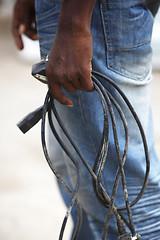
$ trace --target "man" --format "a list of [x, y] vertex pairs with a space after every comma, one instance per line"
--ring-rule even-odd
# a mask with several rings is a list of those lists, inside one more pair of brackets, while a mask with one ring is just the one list
[[[91, 69], [102, 73], [113, 80], [127, 96], [135, 109], [142, 123], [148, 143], [151, 165], [149, 184], [143, 198], [132, 209], [133, 219], [137, 233], [142, 235], [141, 240], [158, 240], [160, 235], [160, 165], [154, 149], [154, 140], [150, 98], [151, 86], [151, 39], [153, 23], [153, 16], [151, 12], [146, 6], [144, 0], [133, 1], [129, 0], [62, 0], [35, 0], [17, 0], [14, 11], [13, 32], [18, 48], [23, 49], [21, 34], [25, 34], [32, 39], [37, 39], [34, 8], [36, 12], [36, 21], [42, 59], [49, 54], [49, 59], [46, 71], [50, 93], [57, 99], [56, 107], [69, 133], [92, 168], [100, 146], [103, 129], [103, 111], [100, 100], [94, 89], [91, 77]], [[60, 135], [72, 153], [80, 168], [80, 186], [78, 194], [78, 198], [83, 210], [84, 218], [79, 239], [101, 239], [107, 211], [97, 200], [93, 190], [91, 177], [72, 149], [59, 128], [57, 127]], [[144, 180], [145, 170], [145, 158], [142, 143], [138, 129], [132, 116], [117, 93], [104, 79], [99, 79], [103, 85], [117, 100], [127, 118], [130, 137], [130, 144], [125, 167], [128, 192], [130, 201], [134, 200], [139, 192]], [[54, 164], [67, 183], [74, 187], [77, 179], [75, 168], [68, 158], [55, 143], [50, 133], [50, 155]], [[104, 169], [102, 178], [103, 186], [107, 189], [107, 193], [111, 195], [114, 180], [118, 165], [113, 133], [110, 129], [107, 162]], [[117, 239], [118, 235], [115, 220], [112, 215], [106, 239], [113, 240]], [[124, 131], [118, 115], [116, 112], [117, 129], [121, 150], [124, 146]], [[119, 186], [115, 202], [116, 207], [124, 205], [122, 190]], [[68, 203], [68, 194], [60, 187], [63, 198]], [[75, 222], [75, 209], [72, 214]], [[126, 212], [122, 210], [122, 215], [126, 216]]]

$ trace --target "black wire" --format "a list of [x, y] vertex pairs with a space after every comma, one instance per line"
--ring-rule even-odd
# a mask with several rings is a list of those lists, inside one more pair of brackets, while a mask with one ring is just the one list
[[[101, 90], [103, 93], [106, 101], [108, 105], [108, 107], [110, 114], [112, 123], [112, 127], [114, 136], [116, 150], [118, 157], [119, 163], [119, 167], [121, 175], [123, 189], [125, 201], [130, 223], [131, 231], [133, 235], [137, 234], [135, 232], [134, 225], [132, 220], [132, 216], [129, 204], [129, 202], [127, 190], [125, 176], [124, 172], [123, 165], [124, 164], [121, 158], [117, 133], [115, 117], [114, 113], [109, 96], [104, 88], [97, 79], [93, 76], [92, 77], [96, 83], [101, 89]], [[109, 220], [112, 212], [114, 201], [116, 194], [117, 189], [119, 180], [118, 176], [116, 179], [117, 180], [117, 184], [115, 181], [115, 185], [114, 185], [112, 194], [109, 208], [105, 225], [102, 237], [102, 239], [106, 239], [107, 232]], [[118, 109], [121, 117], [123, 116], [120, 106]], [[125, 146], [128, 146], [128, 138], [126, 138], [126, 142]], [[105, 159], [103, 162], [103, 166], [104, 168]], [[102, 174], [102, 170], [100, 173], [100, 177]], [[123, 121], [125, 121], [124, 119], [123, 117]], [[117, 105], [116, 105], [117, 107], [119, 106]], [[113, 101], [113, 98], [112, 99]], [[114, 102], [115, 104], [115, 101]], [[120, 178], [120, 175], [119, 176]]]
[[[147, 142], [143, 128], [141, 123], [134, 109], [129, 101], [126, 96], [114, 81], [102, 74], [98, 72], [94, 71], [93, 70], [93, 74], [98, 76], [104, 79], [116, 89], [123, 99], [128, 107], [134, 118], [136, 122], [140, 132], [142, 139], [142, 141], [144, 148], [146, 163], [146, 173], [144, 178], [144, 182], [140, 191], [136, 198], [130, 204], [131, 208], [133, 206], [140, 200], [144, 193], [148, 183], [149, 178], [150, 166], [150, 162], [148, 149]], [[127, 209], [124, 207], [119, 207], [118, 210], [119, 211]]]
[[[62, 141], [59, 137], [54, 127], [51, 114], [51, 108], [59, 124], [67, 138], [77, 153], [77, 154], [85, 166], [92, 177], [93, 183], [93, 187], [96, 195], [98, 199], [104, 206], [109, 208], [107, 213], [105, 225], [103, 233], [102, 239], [106, 239], [110, 216], [113, 211], [116, 218], [120, 234], [121, 234], [125, 231], [124, 222], [130, 229], [133, 237], [136, 235], [132, 218], [131, 207], [139, 201], [143, 194], [146, 188], [148, 182], [150, 165], [149, 162], [149, 157], [146, 139], [142, 126], [138, 117], [126, 96], [124, 94], [121, 90], [113, 81], [102, 74], [97, 72], [93, 71], [92, 79], [94, 84], [95, 89], [99, 96], [103, 107], [104, 115], [104, 125], [101, 143], [100, 146], [93, 169], [93, 171], [85, 159], [83, 155], [79, 150], [72, 139], [71, 139], [60, 118], [55, 108], [54, 101], [48, 93], [45, 100], [42, 117], [42, 128], [41, 132], [42, 140], [42, 145], [45, 156], [49, 165], [56, 176], [60, 182], [67, 190], [72, 196], [71, 202], [68, 209], [62, 225], [59, 239], [62, 239], [67, 220], [70, 213], [72, 209], [74, 203], [76, 202], [78, 209], [79, 217], [75, 233], [73, 239], [77, 239], [80, 230], [81, 220], [81, 210], [79, 204], [77, 200], [77, 194], [79, 187], [80, 182], [79, 175], [79, 167], [77, 163]], [[146, 172], [143, 185], [139, 193], [135, 199], [130, 204], [129, 201], [125, 177], [123, 166], [124, 166], [126, 160], [128, 149], [129, 140], [127, 123], [124, 115], [120, 107], [113, 97], [103, 86], [97, 79], [95, 75], [108, 81], [108, 83], [112, 85], [122, 97], [132, 114], [139, 128], [140, 133], [142, 138], [144, 148], [146, 160]], [[77, 182], [74, 191], [72, 191], [55, 169], [52, 162], [50, 160], [47, 150], [45, 138], [45, 118], [48, 110], [48, 116], [51, 129], [57, 140], [63, 149], [76, 167], [77, 175]], [[109, 113], [111, 119], [114, 138], [116, 150], [119, 162], [115, 180], [111, 197], [108, 195], [101, 182], [102, 174], [107, 157], [108, 150], [109, 134]], [[125, 144], [122, 156], [121, 156], [118, 139], [117, 131], [116, 126], [116, 122], [113, 109], [112, 104], [114, 105], [122, 121], [125, 132]], [[121, 177], [126, 207], [115, 207], [114, 202], [119, 182], [120, 175]], [[121, 216], [120, 211], [127, 209], [128, 214], [129, 222]]]
[[[82, 219], [82, 211], [80, 206], [77, 200], [76, 199], [77, 195], [76, 197], [79, 187], [79, 168], [78, 164], [75, 163], [74, 159], [71, 154], [60, 139], [55, 129], [52, 120], [51, 122], [51, 118], [50, 99], [52, 102], [52, 99], [49, 93], [49, 91], [46, 96], [46, 98], [44, 104], [42, 116], [41, 135], [42, 145], [43, 151], [47, 161], [51, 169], [57, 178], [58, 180], [66, 189], [72, 196], [69, 207], [68, 208], [65, 217], [63, 221], [62, 227], [60, 233], [59, 240], [61, 240], [63, 237], [64, 230], [68, 219], [68, 217], [72, 209], [74, 203], [75, 201], [77, 206], [78, 212], [78, 220], [75, 232], [73, 238], [73, 239], [77, 239], [81, 224]], [[56, 170], [54, 167], [53, 162], [51, 161], [47, 150], [45, 136], [45, 121], [47, 110], [49, 114], [48, 114], [50, 126], [54, 135], [61, 146], [66, 153], [75, 165], [77, 172], [77, 180], [78, 178], [74, 192], [72, 192], [72, 191], [69, 186], [68, 186], [60, 175]]]
[[[92, 170], [90, 166], [86, 161], [82, 154], [79, 150], [77, 146], [75, 145], [74, 141], [70, 138], [69, 134], [63, 124], [57, 112], [53, 101], [52, 108], [52, 109], [57, 120], [64, 133], [68, 139], [72, 146], [75, 150], [82, 161], [87, 168], [89, 172], [95, 181], [97, 179]], [[103, 196], [104, 196], [106, 202], [109, 204], [110, 200], [110, 199], [108, 195], [105, 191], [103, 187], [100, 182], [101, 191], [99, 192], [97, 191], [98, 198], [102, 197], [101, 196], [102, 191], [103, 192]], [[104, 95], [103, 97], [102, 93], [96, 84], [97, 83], [94, 83], [95, 87], [95, 89], [99, 89], [98, 92], [98, 93], [101, 97], [100, 96], [102, 103], [102, 104], [105, 108], [104, 109], [106, 109]], [[113, 211], [116, 212], [116, 216], [118, 214], [117, 211], [117, 210], [113, 205]], [[105, 111], [107, 110], [103, 110]], [[104, 115], [105, 117], [105, 114]], [[54, 135], [54, 132], [53, 133]]]
[[[131, 232], [132, 232], [132, 236], [135, 236], [136, 234], [134, 227], [130, 206], [134, 204], [140, 199], [144, 192], [148, 182], [149, 174], [149, 158], [147, 144], [144, 132], [141, 124], [138, 117], [135, 112], [133, 108], [124, 94], [119, 88], [112, 80], [107, 78], [102, 74], [96, 72], [92, 72], [95, 74], [101, 77], [102, 77], [115, 87], [120, 94], [123, 98], [133, 115], [138, 126], [139, 127], [142, 138], [145, 151], [146, 159], [146, 174], [145, 178], [144, 183], [140, 192], [136, 199], [130, 204], [129, 201], [126, 184], [123, 166], [121, 159], [119, 147], [115, 121], [113, 109], [112, 108], [107, 94], [104, 91], [105, 98], [107, 102], [109, 105], [109, 109], [112, 122], [113, 134], [114, 132], [115, 145], [118, 156], [122, 182], [123, 190], [129, 219]], [[106, 236], [108, 227], [109, 219], [111, 214], [115, 196], [116, 190], [115, 191], [115, 186], [114, 184], [111, 200], [106, 222], [103, 233], [103, 239], [106, 239]], [[100, 85], [100, 82], [97, 82], [98, 85]], [[113, 97], [112, 100], [113, 102]], [[115, 183], [116, 185], [116, 180]]]
[[[92, 177], [93, 184], [93, 188], [96, 195], [99, 201], [106, 207], [108, 207], [109, 203], [109, 202], [106, 201], [104, 196], [103, 193], [102, 189], [100, 185], [101, 176], [100, 171], [101, 173], [104, 166], [104, 162], [105, 162], [108, 150], [109, 132], [109, 116], [108, 111], [107, 104], [103, 95], [101, 92], [100, 88], [95, 84], [94, 85], [95, 89], [98, 93], [103, 107], [104, 117], [104, 122], [102, 138], [99, 150], [94, 164], [93, 171], [96, 175], [97, 174], [97, 170], [99, 174], [96, 179], [93, 179]], [[99, 165], [99, 169], [98, 171], [98, 167]]]
[[[66, 136], [74, 149], [81, 160], [85, 166], [92, 177], [92, 178], [96, 180], [97, 178], [95, 174], [92, 169], [88, 163], [85, 159], [83, 155], [76, 145], [74, 141], [73, 141], [64, 125], [61, 120], [61, 119], [58, 114], [54, 105], [52, 107], [54, 114], [54, 115], [56, 118], [60, 126], [63, 130], [63, 132]], [[106, 192], [105, 195], [105, 197], [107, 202], [109, 203], [110, 201], [110, 199], [108, 195], [107, 194]], [[102, 190], [105, 192], [105, 191], [102, 185], [101, 186]], [[103, 100], [103, 97], [102, 98]]]

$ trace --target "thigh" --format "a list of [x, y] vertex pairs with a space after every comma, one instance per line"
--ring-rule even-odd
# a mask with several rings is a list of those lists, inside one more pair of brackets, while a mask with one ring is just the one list
[[49, 53], [52, 45], [53, 43], [54, 37], [56, 33], [58, 22], [58, 18], [61, 7], [62, 1], [60, 0], [35, 0], [36, 18], [37, 27], [39, 43], [40, 45], [41, 58], [45, 58]]

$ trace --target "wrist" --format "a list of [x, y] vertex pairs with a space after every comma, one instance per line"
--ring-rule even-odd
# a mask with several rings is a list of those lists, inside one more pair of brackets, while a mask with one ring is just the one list
[[58, 33], [60, 33], [60, 32], [66, 35], [67, 37], [68, 35], [77, 36], [83, 35], [89, 33], [90, 33], [90, 27], [88, 23], [89, 22], [82, 22], [80, 18], [76, 16], [74, 18], [74, 16], [67, 18], [65, 18], [64, 16], [59, 18], [58, 29]]
[[69, 32], [72, 33], [79, 33], [90, 32], [90, 26], [91, 18], [93, 10], [94, 4], [95, 4], [95, 0], [63, 0], [63, 2], [61, 10], [59, 17], [58, 25], [58, 29], [59, 29], [67, 33]]

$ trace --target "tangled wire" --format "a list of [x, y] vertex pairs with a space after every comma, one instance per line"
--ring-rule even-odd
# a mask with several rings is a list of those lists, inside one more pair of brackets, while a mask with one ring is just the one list
[[[119, 236], [119, 240], [135, 240], [140, 238], [140, 235], [136, 234], [132, 217], [131, 207], [135, 205], [141, 198], [146, 189], [149, 177], [150, 164], [147, 144], [142, 125], [134, 109], [125, 95], [117, 85], [110, 79], [100, 73], [93, 71], [92, 76], [94, 87], [100, 98], [102, 104], [104, 115], [104, 122], [102, 139], [99, 151], [95, 161], [93, 169], [89, 165], [82, 154], [77, 147], [64, 126], [64, 125], [59, 116], [55, 106], [53, 98], [48, 91], [45, 100], [44, 105], [28, 115], [17, 125], [22, 131], [24, 133], [34, 126], [42, 118], [41, 131], [42, 146], [45, 157], [50, 167], [58, 180], [71, 195], [71, 200], [64, 218], [59, 237], [59, 240], [62, 240], [66, 224], [74, 203], [76, 204], [78, 211], [78, 218], [75, 231], [73, 236], [73, 240], [77, 240], [80, 229], [82, 220], [82, 210], [77, 198], [77, 195], [79, 188], [80, 181], [79, 176], [79, 167], [71, 153], [67, 148], [59, 136], [52, 120], [52, 113], [53, 113], [66, 137], [73, 147], [81, 160], [88, 171], [92, 178], [94, 192], [99, 201], [104, 207], [108, 209], [102, 236], [102, 240], [106, 240], [111, 215], [113, 212], [117, 221], [117, 225]], [[129, 141], [129, 137], [127, 123], [125, 116], [120, 106], [113, 97], [108, 90], [103, 87], [98, 78], [102, 78], [115, 88], [119, 95], [122, 97], [136, 122], [140, 132], [144, 148], [146, 163], [146, 172], [143, 184], [139, 193], [135, 199], [130, 203], [129, 200], [125, 177], [124, 166], [127, 156]], [[48, 153], [45, 135], [46, 114], [48, 118], [51, 130], [61, 147], [68, 156], [75, 166], [77, 174], [77, 180], [75, 188], [73, 192], [58, 172], [54, 166], [54, 162], [51, 161]], [[109, 116], [110, 116], [114, 138], [116, 152], [118, 157], [118, 167], [115, 179], [111, 196], [108, 195], [101, 182], [101, 179], [108, 152], [109, 136]], [[115, 107], [122, 121], [125, 133], [125, 145], [122, 155], [120, 151], [114, 110], [113, 111], [113, 106]], [[114, 204], [120, 178], [121, 177], [125, 203], [125, 206], [118, 208]], [[121, 210], [127, 210], [129, 222], [121, 215]], [[127, 232], [126, 225], [129, 229], [130, 233]]]

